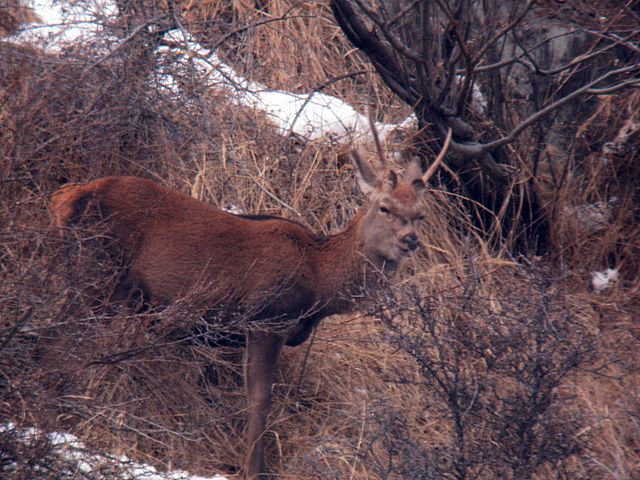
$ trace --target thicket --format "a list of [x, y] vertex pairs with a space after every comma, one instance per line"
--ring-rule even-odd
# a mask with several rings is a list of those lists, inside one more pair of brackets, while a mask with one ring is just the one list
[[[598, 98], [588, 117], [579, 120], [566, 156], [550, 147], [542, 154], [517, 144], [519, 162], [550, 156], [535, 180], [549, 222], [551, 250], [543, 257], [514, 254], [475, 222], [467, 200], [443, 181], [428, 188], [424, 247], [393, 287], [353, 315], [330, 318], [306, 345], [283, 353], [276, 386], [267, 462], [275, 475], [297, 478], [633, 478], [638, 475], [640, 424], [637, 351], [640, 283], [638, 279], [639, 212], [637, 123], [640, 101], [636, 90]], [[0, 472], [13, 478], [114, 478], [113, 465], [85, 472], [59, 458], [45, 437], [24, 438], [21, 428], [34, 426], [41, 431], [72, 431], [93, 448], [141, 459], [163, 468], [178, 467], [202, 474], [236, 474], [244, 456], [241, 352], [231, 347], [212, 347], [200, 337], [219, 332], [195, 297], [171, 305], [136, 308], [109, 303], [118, 261], [104, 254], [105, 233], [100, 227], [80, 229], [63, 240], [52, 230], [47, 210], [48, 197], [61, 185], [111, 175], [138, 175], [195, 195], [214, 205], [294, 218], [325, 234], [342, 228], [361, 202], [343, 146], [281, 137], [262, 114], [233, 105], [222, 91], [204, 88], [191, 71], [176, 72], [182, 86], [180, 93], [158, 89], [152, 50], [158, 37], [152, 34], [121, 43], [108, 54], [87, 44], [53, 56], [28, 48], [0, 43], [0, 417], [5, 423], [0, 435]], [[137, 13], [167, 29], [178, 15], [187, 29], [218, 46], [240, 71], [275, 88], [310, 91], [345, 73], [355, 73], [324, 88], [356, 105], [375, 103], [386, 120], [397, 120], [408, 113], [340, 33], [326, 4], [270, 2], [268, 18], [251, 4], [208, 1], [192, 8], [141, 2]], [[590, 271], [608, 266], [620, 268], [621, 280], [604, 294], [589, 291]], [[624, 134], [630, 132], [622, 150], [603, 156], [602, 146]], [[590, 210], [607, 207], [596, 225], [583, 221]], [[112, 28], [136, 28], [132, 11]]]

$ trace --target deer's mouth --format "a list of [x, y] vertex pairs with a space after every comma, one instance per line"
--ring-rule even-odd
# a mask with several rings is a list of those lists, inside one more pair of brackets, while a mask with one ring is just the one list
[[413, 242], [408, 243], [403, 241], [403, 242], [398, 243], [397, 247], [405, 254], [408, 255], [413, 253], [419, 249], [420, 247], [420, 243], [419, 241]]
[[408, 256], [412, 254], [418, 249], [418, 245], [412, 246], [414, 245], [398, 244], [396, 246], [397, 250], [399, 250], [399, 256], [402, 257]]

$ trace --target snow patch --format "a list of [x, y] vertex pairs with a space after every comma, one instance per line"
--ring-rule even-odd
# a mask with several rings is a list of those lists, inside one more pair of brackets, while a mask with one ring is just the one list
[[[272, 89], [239, 75], [233, 68], [221, 61], [215, 52], [194, 40], [187, 31], [175, 29], [164, 34], [162, 45], [156, 50], [158, 68], [156, 74], [157, 86], [171, 92], [178, 93], [182, 87], [174, 72], [181, 67], [194, 74], [210, 88], [222, 90], [238, 105], [264, 112], [280, 133], [284, 136], [294, 134], [306, 140], [326, 139], [341, 143], [346, 142], [367, 143], [372, 142], [373, 138], [368, 118], [356, 111], [354, 107], [339, 98], [319, 92], [295, 93]], [[50, 53], [59, 53], [64, 47], [86, 42], [105, 30], [100, 22], [117, 15], [117, 7], [113, 0], [98, 0], [89, 3], [67, 4], [54, 3], [43, 0], [33, 0], [31, 4], [35, 12], [43, 20], [41, 24], [33, 23], [25, 26], [20, 33], [2, 40], [39, 47]], [[397, 124], [374, 123], [382, 142], [394, 130], [412, 128], [417, 123], [414, 114]], [[114, 39], [111, 48], [123, 39]]]
[[62, 4], [44, 0], [34, 0], [29, 4], [42, 22], [40, 23], [32, 23], [22, 26], [19, 33], [3, 38], [2, 41], [19, 44], [28, 45], [41, 48], [48, 53], [58, 53], [64, 48], [71, 45], [82, 43], [91, 39], [98, 33], [103, 32], [103, 26], [95, 20], [114, 16], [118, 10], [113, 0], [95, 0], [89, 3], [67, 4]]
[[[134, 461], [123, 455], [118, 457], [109, 454], [95, 453], [89, 452], [83, 442], [74, 435], [60, 432], [44, 433], [34, 428], [16, 428], [14, 424], [8, 422], [0, 425], [0, 434], [12, 432], [20, 442], [26, 443], [34, 439], [45, 437], [54, 448], [52, 452], [64, 461], [74, 464], [79, 472], [87, 474], [98, 470], [106, 464], [113, 465], [116, 470], [121, 473], [120, 477], [124, 479], [167, 480], [228, 480], [227, 477], [216, 475], [212, 477], [204, 477], [193, 475], [183, 471], [160, 472], [152, 466]], [[12, 465], [5, 465], [2, 473], [10, 473]]]
[[[227, 92], [236, 104], [264, 112], [282, 135], [296, 134], [306, 140], [314, 140], [325, 138], [340, 142], [354, 140], [371, 139], [371, 128], [367, 117], [359, 113], [348, 103], [336, 97], [319, 92], [299, 93], [270, 89], [260, 83], [251, 81], [238, 74], [233, 68], [220, 61], [216, 53], [196, 42], [188, 33], [178, 30], [173, 30], [164, 35], [165, 44], [158, 48], [157, 52], [161, 59], [171, 56], [172, 62], [159, 62], [171, 65], [191, 66], [210, 88], [218, 88]], [[398, 124], [374, 123], [382, 142], [393, 130], [410, 128], [417, 123], [414, 114]], [[159, 79], [162, 86], [174, 92], [179, 91], [179, 83], [171, 74], [171, 68], [161, 72]]]
[[592, 284], [594, 291], [599, 293], [611, 287], [613, 283], [617, 281], [619, 277], [618, 269], [607, 268], [606, 270], [598, 272], [592, 272]]

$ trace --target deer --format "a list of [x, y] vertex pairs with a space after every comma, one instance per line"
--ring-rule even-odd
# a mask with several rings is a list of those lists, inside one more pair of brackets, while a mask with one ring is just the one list
[[[243, 369], [247, 403], [245, 475], [251, 480], [266, 478], [264, 456], [266, 423], [278, 357], [283, 347], [303, 344], [324, 317], [354, 310], [361, 294], [386, 284], [375, 279], [392, 279], [405, 259], [418, 249], [420, 226], [426, 215], [422, 197], [426, 184], [443, 160], [451, 139], [450, 130], [440, 152], [425, 174], [418, 159], [414, 157], [401, 178], [386, 162], [379, 148], [380, 168], [364, 161], [354, 148], [351, 152], [358, 184], [367, 199], [342, 231], [321, 238], [301, 223], [275, 216], [233, 214], [143, 178], [120, 176], [100, 178], [84, 184], [69, 184], [58, 189], [51, 197], [50, 211], [54, 225], [62, 234], [90, 212], [98, 211], [108, 226], [108, 235], [127, 261], [128, 274], [123, 286], [140, 289], [151, 302], [170, 303], [184, 296], [196, 285], [211, 285], [210, 291], [198, 291], [212, 307], [223, 301], [260, 306], [249, 310], [251, 325], [265, 324], [264, 328], [244, 328]], [[269, 329], [269, 319], [287, 320], [285, 328]]]

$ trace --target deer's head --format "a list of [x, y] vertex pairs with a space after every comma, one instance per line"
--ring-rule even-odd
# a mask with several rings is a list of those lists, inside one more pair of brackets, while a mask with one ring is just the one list
[[370, 198], [360, 224], [363, 253], [374, 262], [391, 266], [396, 265], [404, 258], [417, 250], [420, 244], [419, 235], [420, 224], [425, 218], [425, 209], [422, 197], [427, 182], [443, 159], [451, 139], [449, 134], [442, 150], [427, 172], [423, 174], [419, 160], [414, 158], [401, 178], [393, 169], [388, 168], [381, 153], [382, 168], [378, 171], [363, 160], [354, 149], [352, 153], [357, 170], [358, 187]]

